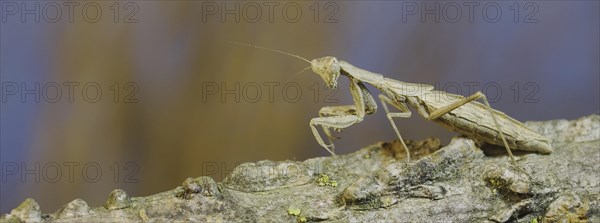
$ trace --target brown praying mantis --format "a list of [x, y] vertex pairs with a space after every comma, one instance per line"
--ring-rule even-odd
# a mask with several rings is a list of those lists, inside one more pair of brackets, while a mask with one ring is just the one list
[[[550, 154], [552, 150], [549, 139], [530, 129], [522, 123], [491, 107], [485, 95], [479, 91], [467, 97], [435, 90], [433, 86], [424, 84], [408, 83], [388, 78], [380, 74], [361, 69], [349, 63], [330, 56], [321, 57], [310, 61], [302, 57], [285, 52], [268, 48], [235, 42], [230, 43], [266, 50], [294, 57], [309, 63], [312, 71], [320, 76], [327, 86], [333, 89], [337, 87], [337, 80], [340, 75], [348, 78], [350, 83], [350, 90], [353, 100], [353, 105], [348, 105], [324, 107], [319, 110], [319, 117], [311, 119], [310, 128], [316, 140], [322, 147], [335, 156], [333, 140], [337, 138], [331, 134], [331, 129], [340, 131], [362, 121], [366, 115], [375, 113], [377, 109], [377, 104], [365, 84], [369, 84], [383, 92], [378, 97], [394, 130], [406, 153], [408, 162], [410, 162], [410, 153], [393, 118], [407, 118], [411, 117], [410, 107], [426, 119], [438, 123], [452, 131], [460, 133], [470, 138], [496, 145], [504, 146], [514, 165], [518, 166], [512, 153], [511, 149]], [[330, 144], [325, 143], [316, 126], [321, 126]], [[396, 108], [399, 112], [390, 112], [388, 104]], [[480, 98], [484, 104], [475, 101]]]

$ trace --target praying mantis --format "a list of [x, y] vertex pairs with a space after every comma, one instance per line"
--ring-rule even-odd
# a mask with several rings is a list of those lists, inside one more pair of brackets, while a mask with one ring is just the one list
[[[467, 97], [436, 90], [431, 85], [403, 82], [389, 78], [383, 75], [365, 70], [331, 56], [327, 56], [311, 60], [286, 52], [248, 44], [233, 42], [235, 44], [266, 50], [298, 58], [310, 64], [312, 71], [321, 77], [327, 86], [333, 89], [337, 87], [337, 81], [340, 76], [346, 76], [349, 80], [349, 86], [353, 101], [352, 105], [331, 106], [320, 108], [319, 116], [310, 120], [310, 128], [318, 144], [330, 153], [335, 156], [333, 140], [337, 138], [332, 135], [331, 129], [340, 131], [364, 120], [365, 116], [375, 113], [377, 109], [377, 104], [365, 84], [369, 84], [382, 92], [378, 97], [383, 107], [387, 117], [406, 153], [407, 161], [410, 162], [410, 152], [403, 139], [393, 118], [409, 118], [412, 114], [410, 107], [427, 120], [440, 124], [451, 131], [457, 132], [471, 138], [495, 145], [504, 146], [513, 164], [518, 167], [517, 163], [510, 149], [550, 154], [552, 149], [549, 139], [532, 130], [523, 124], [500, 111], [493, 109], [483, 93], [477, 92]], [[329, 141], [327, 145], [323, 139], [317, 128], [319, 125]], [[397, 108], [397, 112], [391, 112], [387, 105]], [[479, 99], [483, 100], [484, 104], [475, 101]]]

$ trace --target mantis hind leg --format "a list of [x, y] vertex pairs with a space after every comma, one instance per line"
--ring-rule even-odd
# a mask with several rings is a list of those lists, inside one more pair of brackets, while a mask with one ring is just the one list
[[475, 94], [445, 106], [441, 108], [437, 109], [430, 113], [428, 119], [431, 120], [441, 117], [441, 116], [450, 112], [455, 109], [460, 107], [470, 102], [478, 99], [482, 99], [484, 103], [486, 108], [491, 116], [494, 122], [494, 124], [507, 151], [510, 157], [513, 164], [517, 167], [519, 167], [516, 161], [506, 140], [501, 127], [497, 120], [497, 119], [485, 95], [480, 92], [476, 92]]
[[[409, 118], [411, 116], [411, 112], [406, 105], [402, 102], [397, 102], [382, 94], [378, 96], [381, 101], [381, 103], [386, 113], [386, 115], [392, 126], [398, 138], [405, 150], [407, 157], [408, 162], [410, 162], [410, 154], [409, 150], [404, 141], [393, 119], [395, 117]], [[387, 104], [390, 104], [402, 112], [390, 112], [387, 106]]]

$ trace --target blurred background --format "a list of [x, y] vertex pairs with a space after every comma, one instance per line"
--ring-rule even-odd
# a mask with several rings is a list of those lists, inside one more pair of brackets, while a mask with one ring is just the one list
[[[600, 6], [599, 1], [485, 1], [481, 2], [415, 1], [380, 2], [360, 1], [345, 2], [195, 1], [88, 1], [78, 2], [46, 1], [4, 1], [0, 2], [1, 133], [0, 137], [2, 172], [0, 213], [6, 213], [28, 197], [35, 198], [44, 213], [53, 212], [74, 198], [82, 198], [93, 206], [101, 206], [112, 189], [123, 188], [131, 196], [145, 196], [174, 188], [187, 178], [205, 175], [221, 180], [239, 163], [263, 160], [301, 160], [329, 154], [315, 142], [308, 124], [322, 106], [351, 104], [347, 80], [341, 77], [338, 91], [327, 90], [318, 76], [309, 71], [294, 76], [309, 64], [295, 58], [253, 48], [230, 45], [226, 41], [238, 41], [286, 51], [309, 59], [331, 55], [363, 68], [398, 80], [431, 84], [442, 90], [467, 96], [479, 90], [487, 94], [493, 106], [519, 120], [571, 119], [599, 112]], [[379, 141], [390, 141], [396, 137], [382, 109], [361, 123], [346, 129], [336, 143], [338, 154], [349, 153]], [[405, 139], [420, 139], [430, 136], [440, 137], [444, 145], [455, 134], [414, 114], [413, 118], [396, 121]], [[371, 87], [374, 96], [380, 93]]]

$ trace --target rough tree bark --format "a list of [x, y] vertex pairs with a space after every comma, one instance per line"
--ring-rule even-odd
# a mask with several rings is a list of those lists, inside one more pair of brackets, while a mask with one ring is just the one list
[[526, 122], [528, 126], [552, 139], [554, 152], [549, 155], [526, 153], [516, 154], [522, 171], [511, 166], [503, 148], [483, 145], [463, 137], [455, 137], [448, 146], [441, 147], [438, 139], [431, 138], [421, 141], [409, 141], [408, 144], [416, 160], [409, 164], [404, 162], [404, 153], [398, 142], [374, 144], [351, 154], [332, 157], [318, 157], [301, 162], [295, 161], [263, 161], [241, 164], [222, 182], [218, 183], [209, 177], [190, 178], [174, 189], [146, 197], [128, 197], [124, 191], [117, 189], [110, 194], [104, 206], [91, 208], [81, 199], [76, 199], [65, 205], [55, 213], [41, 214], [38, 204], [32, 199], [27, 199], [10, 213], [2, 216], [1, 221], [54, 222], [138, 221], [143, 222], [184, 221], [199, 222], [221, 222], [273, 221], [278, 222], [345, 221], [444, 222], [511, 222], [552, 222], [559, 221], [578, 222], [583, 221], [600, 222], [600, 116], [592, 115], [571, 121], [559, 120], [540, 122]]

